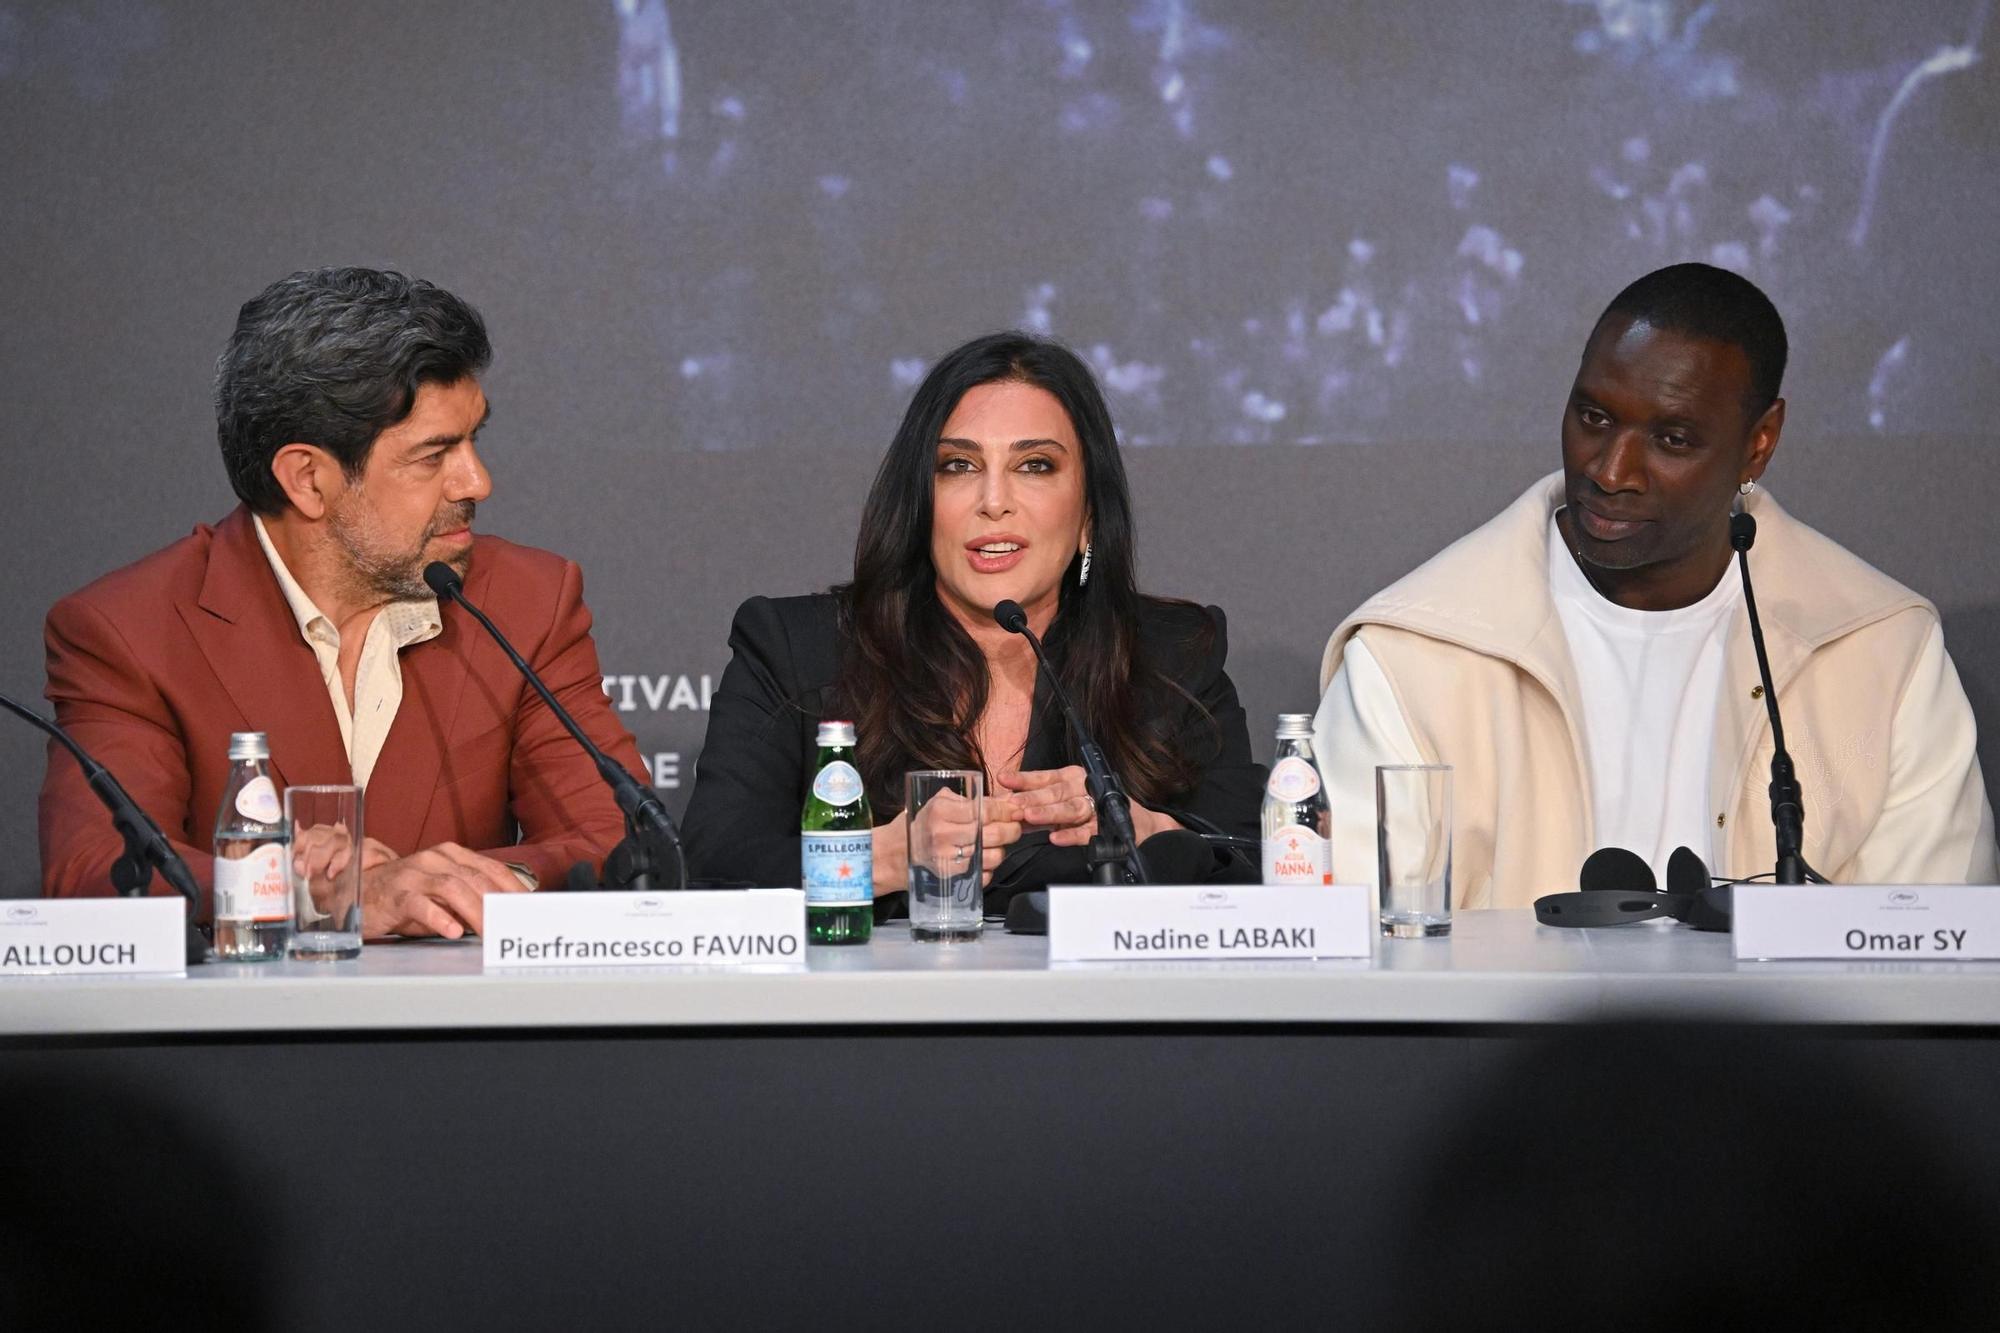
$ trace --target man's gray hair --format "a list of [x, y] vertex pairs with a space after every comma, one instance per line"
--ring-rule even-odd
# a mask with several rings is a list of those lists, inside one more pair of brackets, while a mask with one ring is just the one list
[[233, 489], [252, 511], [269, 517], [282, 512], [288, 500], [271, 472], [271, 460], [286, 443], [317, 445], [336, 457], [348, 477], [360, 476], [376, 437], [408, 416], [422, 383], [450, 384], [485, 371], [493, 355], [482, 318], [469, 304], [430, 282], [391, 271], [346, 267], [297, 272], [274, 283], [242, 307], [232, 337], [218, 361], [215, 389], [219, 443]]

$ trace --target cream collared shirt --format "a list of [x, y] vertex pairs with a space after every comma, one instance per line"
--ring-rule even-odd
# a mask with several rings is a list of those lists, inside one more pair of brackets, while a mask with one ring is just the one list
[[337, 719], [355, 783], [365, 788], [403, 699], [403, 684], [399, 655], [403, 649], [435, 637], [443, 630], [438, 603], [434, 597], [392, 602], [382, 608], [369, 624], [356, 669], [353, 703], [351, 709], [339, 671], [340, 633], [333, 623], [317, 608], [291, 574], [270, 539], [261, 518], [253, 515], [255, 533], [305, 641], [313, 649]]

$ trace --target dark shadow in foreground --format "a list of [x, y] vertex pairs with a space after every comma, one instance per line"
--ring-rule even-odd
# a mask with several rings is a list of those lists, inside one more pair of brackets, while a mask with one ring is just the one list
[[1993, 1327], [2000, 1228], [1961, 1149], [1968, 1126], [1990, 1127], [1992, 1108], [1930, 1106], [1913, 1087], [1897, 1086], [1839, 1038], [1747, 1027], [1626, 1024], [1573, 1030], [1526, 1047], [1457, 1109], [1433, 1162], [1418, 1177], [1398, 1252], [1394, 1327], [1467, 1329], [1596, 1328], [1679, 1330], [1707, 1327], [1849, 1329]]
[[[281, 1256], [271, 1210], [255, 1197], [243, 1154], [229, 1154], [214, 1130], [191, 1122], [164, 1099], [106, 1081], [14, 1077], [0, 1078], [0, 1117], [10, 1161], [0, 1177], [0, 1329], [116, 1329], [198, 1327], [214, 1331], [276, 1328]], [[259, 1136], [257, 1151], [285, 1151], [283, 1132]]]

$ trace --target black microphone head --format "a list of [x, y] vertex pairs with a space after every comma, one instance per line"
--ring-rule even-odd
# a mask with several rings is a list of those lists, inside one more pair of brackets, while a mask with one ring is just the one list
[[1732, 549], [1741, 552], [1746, 552], [1752, 548], [1756, 534], [1756, 520], [1750, 513], [1738, 511], [1732, 514], [1730, 521], [1730, 538]]
[[427, 565], [423, 572], [423, 580], [436, 596], [442, 599], [449, 600], [462, 586], [460, 576], [451, 566], [441, 561], [434, 561]]
[[1691, 895], [1710, 886], [1711, 878], [1708, 867], [1701, 857], [1689, 847], [1683, 846], [1675, 848], [1668, 862], [1666, 891], [1670, 893]]
[[1649, 864], [1637, 854], [1624, 848], [1608, 847], [1593, 852], [1582, 865], [1579, 876], [1579, 889], [1585, 891], [1616, 891], [1650, 893], [1657, 891], [1657, 880]]
[[1027, 628], [1027, 618], [1025, 612], [1018, 602], [1010, 599], [1000, 601], [993, 609], [994, 620], [1003, 628], [1013, 633], [1024, 633]]

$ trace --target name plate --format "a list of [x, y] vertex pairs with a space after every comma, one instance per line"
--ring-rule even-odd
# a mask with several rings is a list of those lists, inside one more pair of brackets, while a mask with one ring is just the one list
[[1742, 884], [1733, 889], [1733, 947], [1737, 959], [1987, 959], [2000, 958], [2000, 887], [1957, 885], [1859, 886], [1809, 886]]
[[186, 905], [181, 896], [161, 897], [7, 900], [0, 907], [0, 976], [37, 975], [103, 975], [136, 973], [186, 975]]
[[1049, 888], [1049, 956], [1051, 961], [1368, 957], [1371, 953], [1376, 929], [1372, 890], [1368, 886], [1150, 885]]
[[671, 893], [571, 892], [484, 895], [483, 965], [487, 969], [600, 967], [682, 965], [723, 966], [801, 964], [805, 955], [805, 903], [803, 890], [761, 889], [738, 891], [695, 891]]

